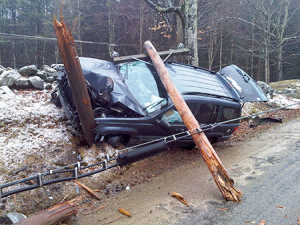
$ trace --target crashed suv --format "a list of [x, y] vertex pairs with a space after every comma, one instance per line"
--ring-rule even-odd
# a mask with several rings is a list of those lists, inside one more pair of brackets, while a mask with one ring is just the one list
[[[187, 131], [184, 124], [153, 66], [150, 61], [137, 60], [126, 62], [115, 63], [98, 59], [81, 57], [80, 61], [94, 113], [97, 126], [94, 130], [95, 134], [95, 142], [104, 140], [115, 148], [119, 143], [130, 146]], [[165, 65], [173, 81], [179, 90], [190, 109], [201, 126], [235, 119], [241, 116], [241, 106], [244, 102], [263, 101], [269, 101], [253, 79], [242, 70], [234, 65], [228, 66], [217, 73], [198, 67], [169, 61], [165, 61]], [[80, 129], [80, 123], [67, 77], [64, 73], [57, 88], [59, 100], [73, 126]], [[213, 142], [225, 140], [230, 138], [239, 125], [239, 119], [212, 128], [205, 131], [206, 136]], [[169, 144], [193, 147], [193, 141], [191, 137], [185, 137]]]

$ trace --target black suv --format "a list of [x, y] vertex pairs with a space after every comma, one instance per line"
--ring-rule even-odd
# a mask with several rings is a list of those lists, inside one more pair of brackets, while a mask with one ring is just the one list
[[[175, 108], [154, 67], [150, 61], [143, 61], [139, 60], [122, 63], [115, 63], [97, 59], [81, 57], [80, 61], [91, 100], [97, 126], [94, 130], [96, 137], [95, 142], [104, 140], [114, 147], [121, 143], [129, 146], [172, 135], [186, 130], [184, 123]], [[172, 79], [201, 126], [230, 120], [241, 116], [241, 103], [252, 101], [269, 101], [256, 83], [244, 71], [233, 65], [226, 67], [217, 73], [201, 68], [189, 65], [166, 61], [165, 64]], [[80, 129], [79, 119], [66, 75], [64, 75], [58, 85], [58, 97], [70, 121], [75, 127]], [[239, 125], [238, 120], [215, 127], [205, 132], [210, 141], [214, 142], [229, 139]], [[174, 145], [193, 146], [193, 141], [190, 136], [170, 144]]]

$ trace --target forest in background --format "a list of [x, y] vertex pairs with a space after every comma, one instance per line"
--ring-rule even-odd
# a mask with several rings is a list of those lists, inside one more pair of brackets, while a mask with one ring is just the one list
[[[194, 2], [197, 6], [197, 37], [199, 66], [216, 71], [230, 64], [235, 64], [244, 70], [255, 79], [269, 82], [288, 79], [300, 79], [300, 0], [198, 0], [184, 0]], [[143, 43], [147, 40], [151, 41], [158, 51], [178, 47], [176, 13], [159, 13], [152, 8], [143, 0], [63, 0], [63, 14], [65, 23], [69, 25], [77, 44], [79, 56], [92, 57], [106, 60], [110, 60], [110, 52], [117, 51], [121, 56], [126, 55], [144, 53]], [[34, 64], [40, 67], [45, 64], [61, 63], [53, 26], [53, 15], [59, 18], [62, 0], [0, 0], [0, 65], [6, 67], [19, 68], [26, 65]], [[164, 8], [178, 7], [183, 0], [152, 0], [152, 2]], [[266, 73], [270, 74], [268, 78], [264, 77]]]

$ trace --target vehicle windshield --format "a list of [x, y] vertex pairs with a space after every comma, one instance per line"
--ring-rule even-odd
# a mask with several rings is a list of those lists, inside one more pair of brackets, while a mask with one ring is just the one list
[[122, 74], [124, 82], [126, 83], [129, 89], [139, 103], [142, 107], [145, 112], [150, 113], [155, 111], [161, 109], [161, 107], [167, 104], [167, 93], [160, 80], [153, 66], [148, 65], [144, 62], [138, 61], [134, 61], [136, 62], [131, 62], [120, 65], [120, 73]]

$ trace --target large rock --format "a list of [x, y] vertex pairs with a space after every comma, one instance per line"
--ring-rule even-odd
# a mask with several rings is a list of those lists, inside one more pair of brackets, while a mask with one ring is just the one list
[[34, 75], [39, 77], [43, 80], [45, 80], [47, 77], [47, 73], [44, 71], [40, 71], [40, 70]]
[[1, 65], [0, 66], [0, 73], [1, 75], [3, 71], [4, 73], [5, 68]]
[[42, 90], [44, 90], [44, 82], [40, 77], [36, 76], [31, 76], [30, 78], [29, 76], [29, 81], [35, 89]]
[[21, 77], [15, 81], [15, 85], [17, 89], [24, 89], [32, 87], [31, 83], [30, 83], [28, 78], [24, 77]]
[[49, 65], [44, 65], [42, 68], [42, 70], [46, 72], [47, 74], [47, 76], [58, 77], [58, 72], [54, 69], [48, 66]]
[[14, 70], [5, 70], [0, 76], [0, 86], [6, 86], [10, 87], [14, 85], [14, 83], [17, 79], [21, 77], [20, 73], [18, 71]]
[[23, 76], [30, 76], [35, 75], [38, 71], [37, 67], [34, 65], [28, 65], [30, 66], [25, 66], [19, 69], [19, 73]]
[[0, 89], [0, 94], [15, 95], [10, 89], [8, 86], [1, 86]]
[[273, 98], [274, 90], [266, 83], [262, 81], [257, 81], [257, 83], [258, 85], [267, 96], [267, 97], [272, 98]]

